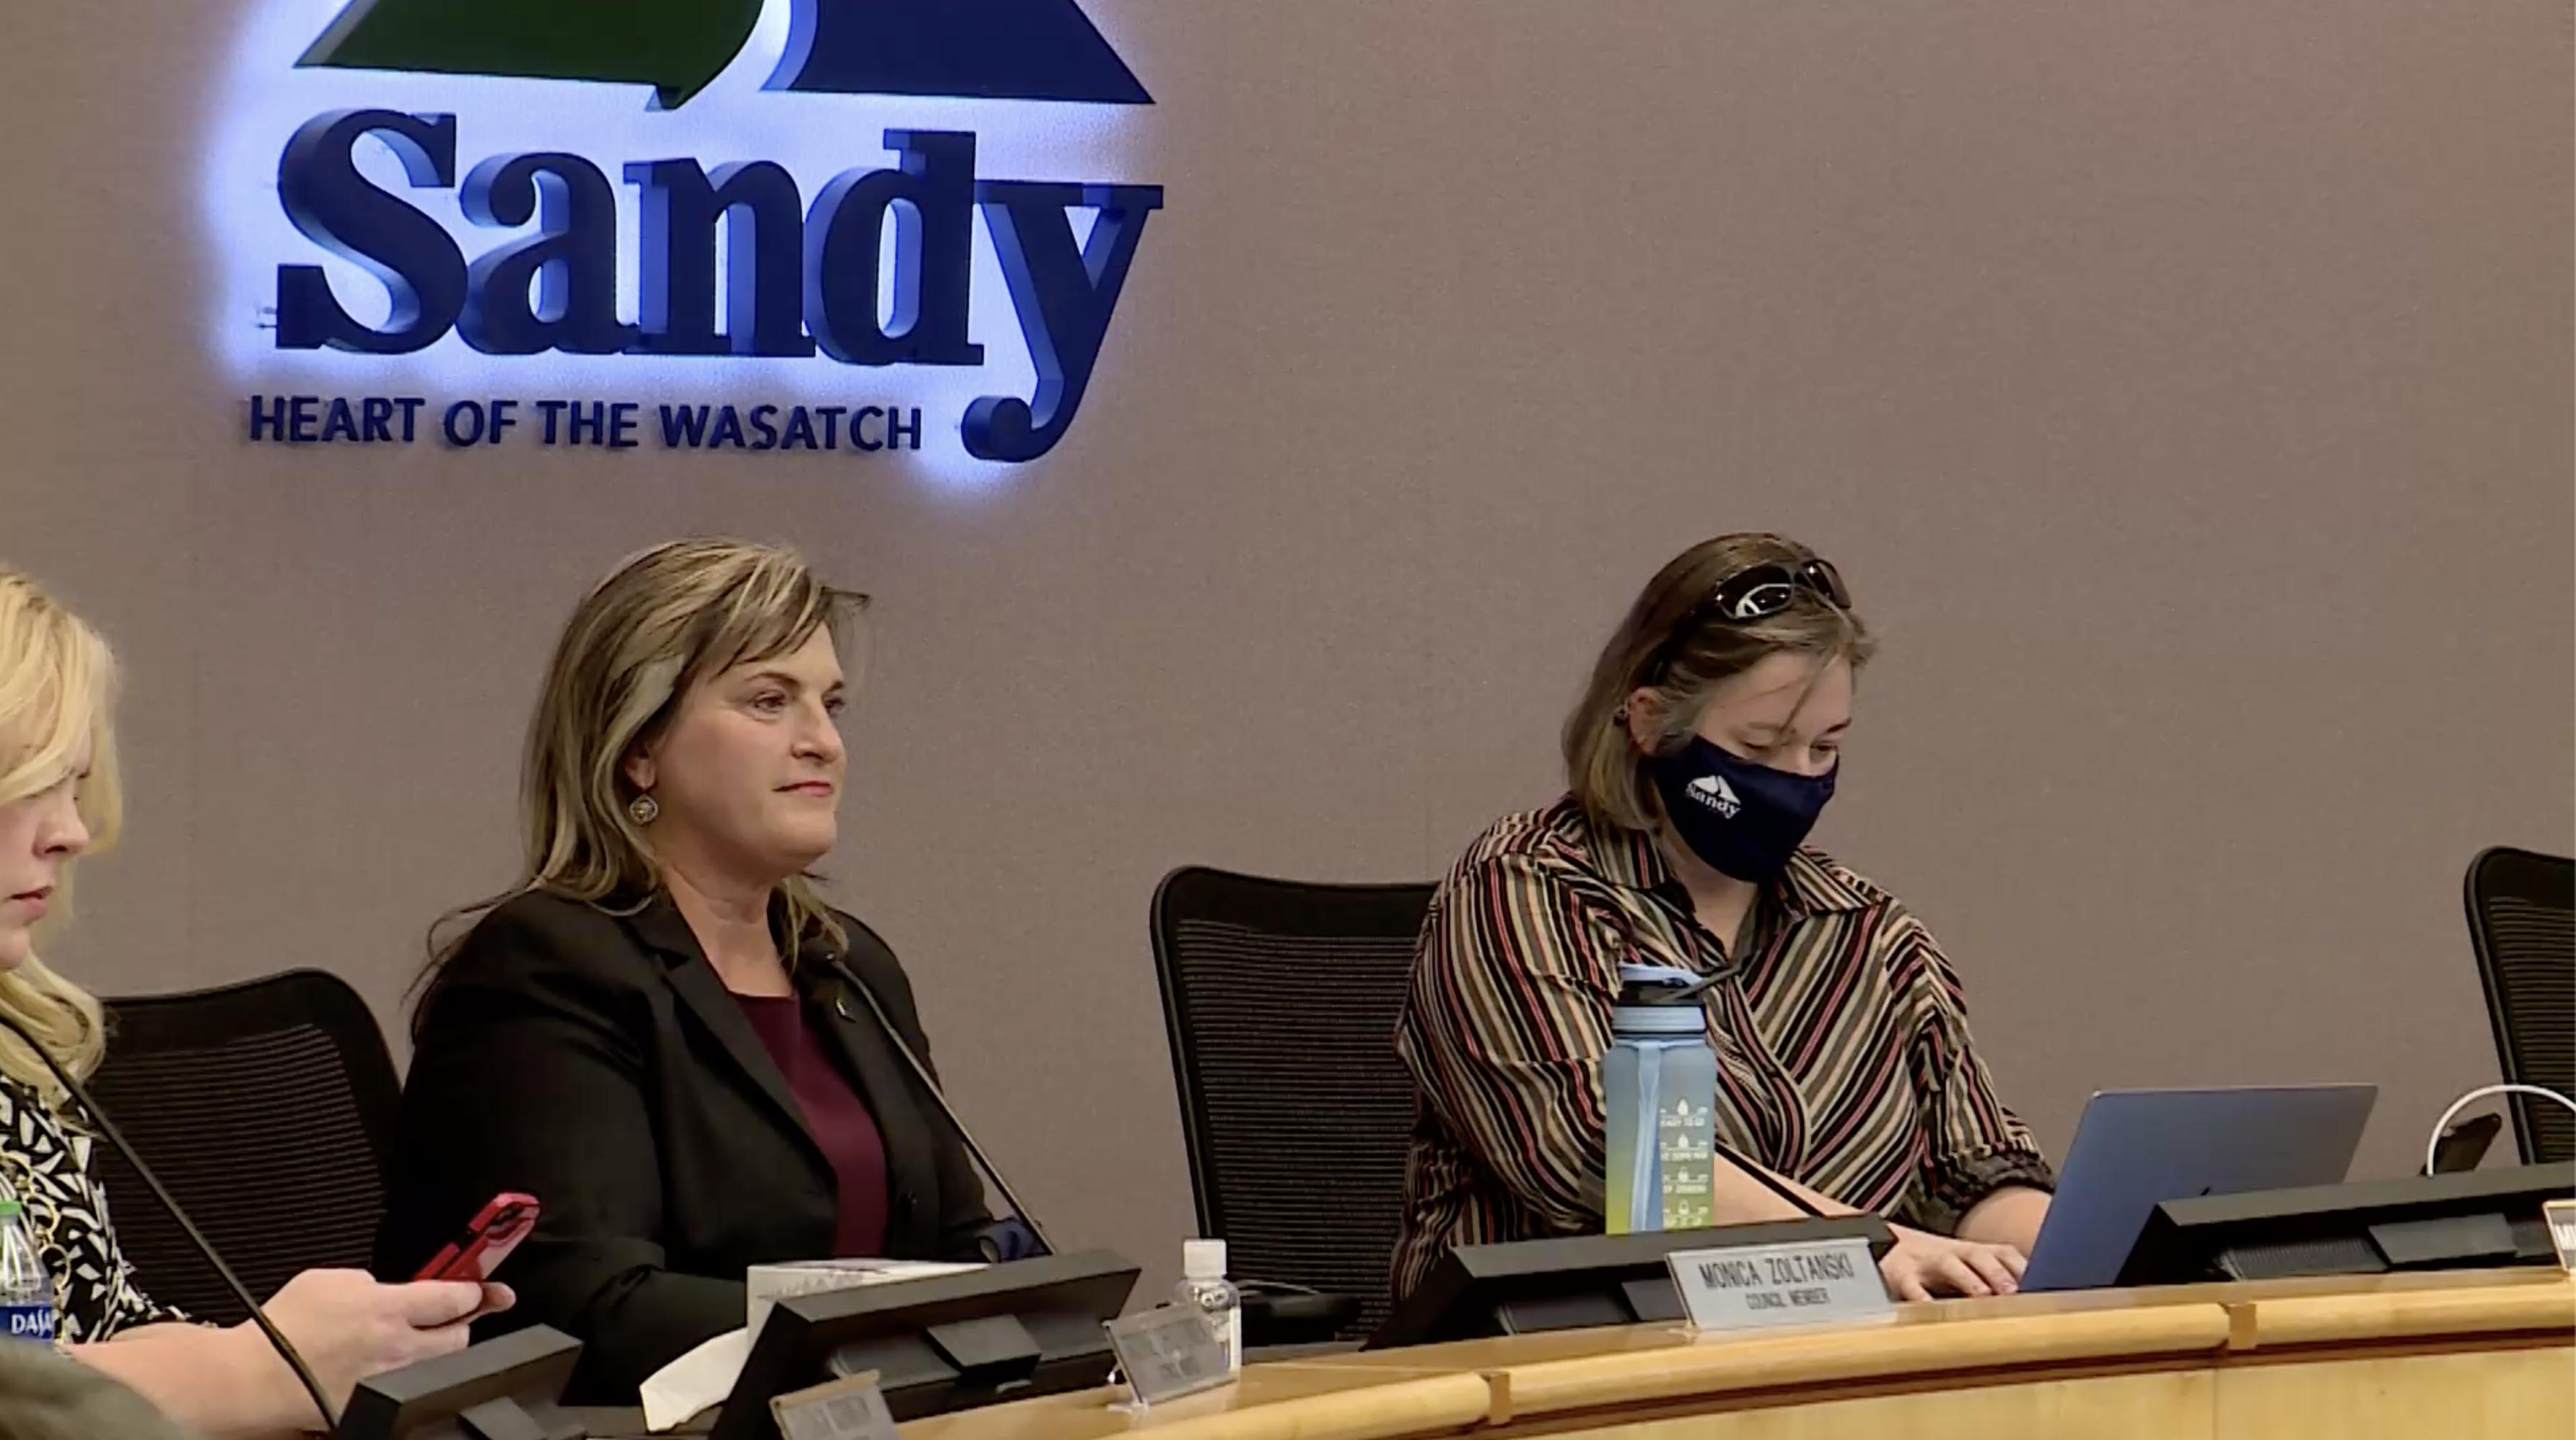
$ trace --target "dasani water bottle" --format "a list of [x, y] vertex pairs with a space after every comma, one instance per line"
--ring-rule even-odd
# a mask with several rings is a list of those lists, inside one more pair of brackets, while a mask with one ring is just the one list
[[8, 1339], [50, 1344], [56, 1334], [56, 1309], [53, 1287], [20, 1201], [0, 1197], [0, 1322]]

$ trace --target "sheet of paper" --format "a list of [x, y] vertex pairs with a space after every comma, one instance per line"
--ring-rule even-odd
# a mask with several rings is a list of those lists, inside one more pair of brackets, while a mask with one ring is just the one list
[[978, 1264], [863, 1258], [753, 1265], [747, 1270], [747, 1327], [756, 1335], [770, 1308], [780, 1300], [862, 1286], [959, 1273], [981, 1268]]
[[675, 1427], [728, 1398], [748, 1356], [751, 1344], [751, 1332], [740, 1328], [711, 1338], [654, 1373], [643, 1382], [640, 1391], [647, 1430], [658, 1432]]

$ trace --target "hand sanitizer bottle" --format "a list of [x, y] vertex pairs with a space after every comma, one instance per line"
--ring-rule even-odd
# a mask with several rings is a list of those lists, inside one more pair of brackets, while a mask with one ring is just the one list
[[1227, 1248], [1224, 1240], [1190, 1240], [1184, 1242], [1183, 1277], [1176, 1289], [1174, 1303], [1202, 1310], [1227, 1350], [1227, 1374], [1231, 1377], [1240, 1374], [1242, 1359], [1240, 1291], [1226, 1279]]

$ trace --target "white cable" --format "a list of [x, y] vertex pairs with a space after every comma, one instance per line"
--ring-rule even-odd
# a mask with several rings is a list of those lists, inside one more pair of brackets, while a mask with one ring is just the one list
[[2490, 1085], [2471, 1090], [2452, 1103], [2435, 1123], [2431, 1136], [2428, 1140], [2424, 1174], [2434, 1174], [2434, 1159], [2442, 1135], [2453, 1119], [2466, 1107], [2481, 1100], [2499, 1095], [2518, 1094], [2546, 1098], [2576, 1113], [2576, 1100], [2556, 1090], [2530, 1084], [2507, 1083]]

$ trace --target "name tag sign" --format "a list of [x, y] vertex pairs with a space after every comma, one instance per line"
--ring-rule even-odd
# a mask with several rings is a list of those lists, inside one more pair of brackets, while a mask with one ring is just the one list
[[1672, 1252], [1667, 1260], [1691, 1326], [1701, 1330], [1720, 1330], [1791, 1324], [1841, 1323], [1890, 1317], [1895, 1311], [1865, 1237], [1815, 1242], [1728, 1247]]
[[2576, 1274], [2576, 1200], [2552, 1200], [2544, 1202], [2543, 1211], [2552, 1242], [2562, 1268], [2572, 1274]]
[[1148, 1406], [1225, 1384], [1231, 1379], [1226, 1344], [1203, 1311], [1167, 1304], [1106, 1323], [1106, 1331], [1137, 1404]]
[[897, 1427], [879, 1387], [877, 1373], [872, 1371], [774, 1397], [769, 1403], [782, 1440], [897, 1440]]

